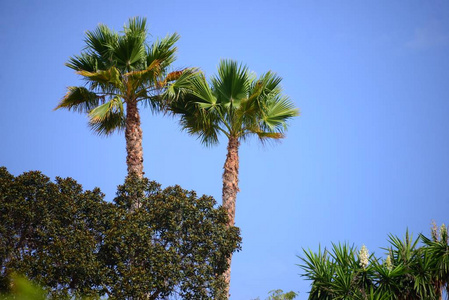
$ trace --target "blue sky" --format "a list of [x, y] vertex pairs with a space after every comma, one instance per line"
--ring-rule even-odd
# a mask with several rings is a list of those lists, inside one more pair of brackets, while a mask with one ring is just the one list
[[[126, 173], [124, 135], [119, 133], [107, 138], [97, 136], [88, 129], [86, 116], [64, 111], [52, 111], [65, 92], [67, 86], [81, 84], [79, 77], [64, 65], [68, 58], [82, 50], [85, 31], [94, 29], [101, 22], [119, 31], [130, 16], [147, 17], [153, 39], [177, 31], [180, 35], [178, 58], [173, 67], [199, 66], [208, 76], [214, 74], [220, 58], [240, 60], [259, 75], [271, 69], [283, 77], [284, 90], [301, 110], [301, 116], [292, 121], [286, 138], [282, 143], [263, 146], [255, 139], [243, 144], [240, 151], [240, 192], [237, 199], [236, 224], [242, 229], [243, 251], [234, 256], [232, 270], [231, 299], [265, 298], [269, 290], [278, 289], [300, 292], [299, 299], [306, 299], [310, 284], [298, 275], [301, 271], [297, 266], [303, 248], [317, 249], [319, 244], [326, 247], [332, 242], [348, 242], [360, 247], [364, 244], [381, 256], [389, 233], [403, 235], [407, 227], [415, 234], [428, 233], [431, 221], [449, 224], [449, 3], [445, 1], [222, 1], [19, 1], [0, 1], [0, 54], [2, 65], [0, 76], [2, 115], [0, 119], [0, 164], [16, 175], [29, 170], [39, 170], [49, 176], [73, 177], [88, 190], [98, 185], [111, 201], [117, 185], [122, 183]], [[226, 141], [213, 148], [205, 148], [194, 138], [181, 131], [175, 118], [168, 118], [141, 110], [145, 174], [166, 186], [175, 184], [221, 200], [221, 177], [226, 151]]]

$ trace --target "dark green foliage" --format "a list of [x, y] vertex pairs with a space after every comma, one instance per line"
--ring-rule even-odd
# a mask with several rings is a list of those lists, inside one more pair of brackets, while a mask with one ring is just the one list
[[436, 296], [442, 296], [445, 289], [446, 297], [449, 297], [449, 240], [447, 227], [443, 224], [440, 228], [439, 233], [437, 227], [434, 222], [432, 230], [432, 235], [431, 239], [421, 235], [421, 238], [426, 246], [425, 251], [427, 256], [432, 258], [431, 261], [431, 265], [434, 271], [433, 275]]
[[[70, 178], [65, 179], [57, 178], [55, 184], [39, 172], [28, 172], [14, 178], [9, 174], [5, 168], [0, 168], [0, 246], [1, 278], [7, 277], [9, 272], [14, 271], [23, 274], [44, 286], [53, 294], [61, 297], [70, 294], [80, 293], [84, 295], [96, 294], [100, 280], [99, 268], [97, 257], [97, 245], [102, 239], [104, 215], [106, 208], [112, 206], [102, 200], [103, 196], [99, 189], [83, 192], [82, 187]], [[2, 286], [2, 291], [7, 287]]]
[[[111, 228], [107, 231], [102, 255], [108, 268], [108, 284], [113, 294], [120, 298], [130, 297], [141, 298], [148, 293], [149, 299], [163, 298], [175, 292], [185, 299], [213, 299], [222, 283], [216, 275], [224, 272], [227, 268], [227, 258], [240, 245], [239, 230], [235, 227], [227, 228], [227, 214], [222, 208], [214, 210], [215, 200], [211, 197], [203, 196], [198, 198], [195, 192], [184, 190], [178, 186], [161, 189], [159, 185], [146, 179], [140, 180], [133, 178], [126, 181], [125, 185], [119, 187], [115, 201], [116, 209], [111, 219]], [[144, 195], [140, 201], [140, 207], [131, 213], [130, 207], [135, 195]]]
[[[165, 296], [177, 294], [186, 299], [212, 299], [223, 284], [219, 276], [227, 267], [227, 259], [240, 245], [239, 229], [235, 227], [227, 228], [227, 215], [222, 208], [214, 209], [215, 199], [205, 196], [197, 197], [195, 193], [186, 191], [177, 186], [162, 190], [158, 184], [147, 180], [129, 179], [118, 190], [114, 203], [105, 202], [99, 189], [85, 192], [75, 180], [57, 178], [55, 183], [39, 172], [28, 172], [14, 178], [3, 166], [0, 171], [0, 293], [11, 291], [10, 277], [14, 273], [22, 274], [44, 287], [50, 296], [57, 298], [81, 297], [98, 298], [104, 295], [114, 299], [159, 299]], [[129, 208], [134, 195], [144, 195], [140, 200], [140, 207], [131, 212]]]
[[449, 249], [446, 226], [442, 225], [440, 232], [440, 238], [433, 232], [433, 241], [420, 234], [421, 240], [425, 243], [421, 248], [418, 244], [419, 239], [414, 240], [407, 231], [404, 240], [390, 234], [389, 238], [390, 246], [387, 250], [387, 257], [382, 261], [374, 256], [357, 252], [354, 246], [340, 245], [333, 245], [332, 249], [323, 251], [319, 249], [318, 254], [311, 251], [304, 251], [305, 257], [300, 259], [304, 262], [300, 267], [306, 272], [302, 275], [312, 281], [309, 299], [319, 300], [336, 299], [397, 299], [401, 300], [424, 299], [443, 299], [442, 291], [448, 288], [448, 265]]

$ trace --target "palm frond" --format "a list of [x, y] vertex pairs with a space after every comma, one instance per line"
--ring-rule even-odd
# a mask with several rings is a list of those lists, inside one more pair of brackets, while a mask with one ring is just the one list
[[299, 111], [290, 100], [287, 96], [282, 97], [277, 95], [273, 98], [269, 99], [264, 103], [260, 118], [261, 124], [261, 128], [266, 131], [273, 132], [283, 132], [287, 127], [287, 121], [292, 118], [299, 115]]
[[109, 101], [103, 104], [98, 106], [90, 111], [89, 113], [90, 121], [94, 123], [101, 122], [107, 118], [109, 114], [116, 113], [124, 113], [123, 104], [122, 100], [118, 97], [114, 97]]
[[70, 57], [68, 61], [65, 65], [68, 67], [77, 71], [82, 71], [82, 70], [90, 72], [94, 72], [99, 69], [104, 69], [104, 66], [100, 58], [95, 54], [80, 53], [82, 54], [80, 55], [76, 55], [72, 57]]
[[138, 69], [141, 63], [144, 56], [144, 48], [143, 41], [139, 37], [129, 36], [120, 37], [118, 41], [117, 46], [114, 50], [113, 54], [113, 58], [119, 68], [127, 72]]
[[281, 91], [282, 89], [280, 85], [281, 81], [282, 81], [282, 77], [279, 76], [275, 73], [271, 71], [268, 72], [261, 76], [261, 81], [265, 82], [264, 83], [265, 90], [266, 92], [270, 92], [276, 90]]
[[176, 54], [177, 48], [173, 45], [179, 40], [180, 36], [176, 33], [172, 34], [173, 35], [168, 35], [162, 39], [156, 41], [146, 50], [145, 59], [147, 65], [151, 65], [155, 60], [159, 61], [162, 69], [166, 68], [176, 60]]
[[191, 77], [191, 81], [193, 93], [197, 98], [197, 103], [199, 107], [203, 109], [208, 110], [216, 108], [217, 104], [217, 99], [205, 78], [201, 73], [200, 76]]
[[268, 141], [277, 141], [281, 139], [285, 138], [285, 135], [281, 133], [275, 132], [270, 132], [256, 131], [253, 133], [255, 133], [261, 142], [263, 144], [264, 144]]
[[[282, 78], [276, 75], [277, 74], [270, 71], [257, 78], [259, 79], [255, 78], [251, 80], [250, 88], [248, 98], [251, 101], [258, 100], [262, 103], [267, 99], [273, 98], [273, 95], [281, 95], [282, 89], [280, 85]], [[272, 96], [268, 95], [272, 94]]]
[[231, 60], [221, 60], [218, 69], [218, 76], [212, 77], [211, 82], [217, 98], [222, 106], [231, 109], [238, 108], [241, 100], [247, 98], [252, 81], [251, 80], [252, 78], [248, 69], [246, 66]]
[[129, 85], [129, 89], [133, 89], [134, 90], [143, 85], [145, 82], [154, 81], [160, 76], [161, 70], [160, 62], [158, 60], [154, 60], [146, 69], [133, 71], [123, 74], [123, 76], [128, 78], [127, 83]]
[[101, 136], [107, 136], [112, 134], [113, 132], [122, 131], [125, 129], [125, 117], [123, 114], [115, 113], [111, 113], [101, 122], [89, 122], [89, 126], [92, 130], [92, 131]]
[[145, 38], [146, 38], [147, 32], [147, 25], [146, 18], [140, 17], [133, 17], [128, 20], [128, 24], [125, 24], [124, 29], [125, 36], [126, 35], [140, 35]]
[[123, 82], [122, 84], [120, 73], [118, 69], [114, 67], [109, 68], [111, 69], [105, 70], [99, 70], [95, 72], [90, 72], [82, 70], [83, 71], [78, 71], [77, 73], [85, 77], [90, 82], [96, 84], [111, 85], [115, 88], [121, 90], [123, 90]]
[[145, 42], [147, 36], [146, 19], [137, 17], [129, 20], [128, 25], [125, 25], [124, 30], [124, 35], [120, 35], [112, 52], [112, 57], [118, 68], [127, 72], [139, 69], [144, 65], [146, 43]]
[[[198, 76], [199, 72], [197, 68], [189, 68], [179, 71], [174, 71], [168, 74], [163, 78], [156, 84], [156, 96], [150, 96], [146, 99], [142, 99], [145, 105], [153, 105], [147, 102], [156, 100], [161, 107], [165, 112], [169, 112], [173, 113], [170, 108], [170, 103], [174, 102], [183, 97], [182, 95], [184, 95], [191, 91], [191, 80], [193, 76]], [[164, 91], [161, 93], [159, 92]]]
[[214, 145], [218, 143], [218, 137], [220, 131], [215, 120], [214, 119], [214, 115], [206, 113], [203, 109], [196, 108], [196, 111], [192, 113], [184, 115], [180, 120], [180, 124], [184, 130], [191, 135], [196, 135], [202, 144], [209, 146]]
[[204, 109], [202, 109], [195, 103], [191, 103], [194, 105], [189, 105], [188, 109], [185, 111], [189, 112], [183, 116], [180, 121], [182, 128], [192, 135], [197, 135], [202, 144], [207, 146], [211, 146], [218, 143], [218, 139], [219, 133], [223, 130], [218, 126], [219, 122], [217, 120], [217, 115], [212, 112], [209, 112]]
[[176, 80], [180, 79], [183, 74], [184, 72], [185, 74], [185, 70], [180, 70], [182, 71], [174, 71], [169, 73], [165, 78], [164, 82], [160, 83], [158, 83], [158, 86], [162, 86], [165, 85], [164, 83], [172, 82]]
[[61, 109], [59, 108], [65, 108], [69, 110], [73, 110], [82, 113], [87, 113], [98, 105], [103, 99], [103, 102], [105, 97], [99, 96], [95, 93], [90, 91], [84, 87], [78, 87], [72, 86], [67, 88], [69, 89], [66, 94], [61, 100], [57, 107], [53, 110]]
[[112, 54], [112, 50], [118, 39], [118, 34], [101, 23], [95, 30], [86, 32], [86, 36], [85, 41], [86, 44], [85, 51], [91, 55], [96, 55], [102, 59], [102, 61], [106, 62], [111, 63]]
[[114, 130], [121, 130], [125, 128], [125, 117], [123, 103], [121, 99], [115, 96], [114, 98], [90, 111], [89, 115], [90, 119], [89, 123], [90, 127], [100, 135], [107, 135], [111, 134]]

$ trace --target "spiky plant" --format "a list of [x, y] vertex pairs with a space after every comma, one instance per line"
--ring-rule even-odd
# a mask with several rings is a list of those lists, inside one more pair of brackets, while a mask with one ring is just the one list
[[434, 271], [433, 276], [434, 277], [435, 293], [439, 300], [443, 299], [443, 294], [444, 288], [446, 291], [446, 299], [449, 299], [449, 242], [447, 227], [443, 224], [441, 225], [438, 235], [438, 230], [435, 223], [432, 232], [432, 239], [430, 239], [421, 234], [420, 236], [422, 240], [426, 246], [425, 250], [430, 258], [431, 256], [432, 266]]

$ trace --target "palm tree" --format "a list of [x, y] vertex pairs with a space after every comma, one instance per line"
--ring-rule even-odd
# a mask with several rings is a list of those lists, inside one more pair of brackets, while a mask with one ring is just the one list
[[[221, 60], [218, 69], [218, 76], [212, 77], [210, 85], [203, 74], [197, 74], [191, 78], [189, 86], [174, 85], [167, 90], [172, 98], [171, 107], [172, 112], [180, 115], [181, 126], [190, 134], [197, 135], [203, 144], [208, 145], [217, 144], [219, 135], [223, 134], [228, 140], [227, 155], [224, 166], [222, 196], [223, 206], [227, 211], [229, 219], [229, 226], [233, 226], [235, 222], [235, 210], [236, 198], [238, 190], [239, 157], [238, 153], [240, 142], [253, 135], [258, 136], [262, 142], [271, 139], [282, 139], [287, 126], [287, 121], [300, 114], [286, 95], [282, 95], [280, 84], [282, 79], [272, 72], [268, 72], [257, 78], [249, 71], [247, 67], [230, 60]], [[230, 270], [231, 256], [228, 271], [224, 274], [227, 287], [225, 293], [229, 296]]]
[[181, 80], [190, 73], [180, 71], [168, 73], [168, 68], [175, 59], [176, 48], [174, 44], [180, 37], [175, 33], [148, 45], [147, 35], [146, 18], [131, 18], [124, 28], [123, 32], [118, 33], [101, 24], [93, 31], [87, 31], [85, 40], [86, 46], [81, 54], [71, 57], [65, 65], [74, 70], [87, 82], [84, 86], [70, 86], [67, 93], [62, 99], [56, 109], [62, 108], [88, 114], [90, 127], [100, 135], [109, 135], [114, 132], [125, 130], [128, 175], [143, 176], [142, 129], [141, 131], [138, 103], [142, 103], [155, 111], [161, 110], [163, 106], [161, 95], [169, 83], [177, 79]]

